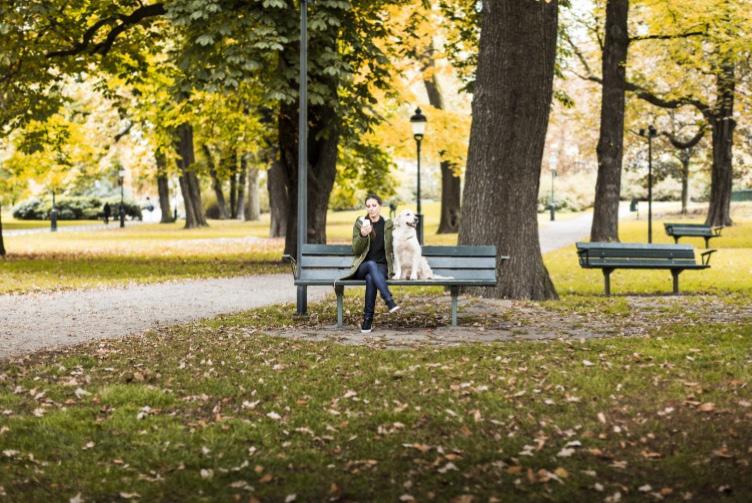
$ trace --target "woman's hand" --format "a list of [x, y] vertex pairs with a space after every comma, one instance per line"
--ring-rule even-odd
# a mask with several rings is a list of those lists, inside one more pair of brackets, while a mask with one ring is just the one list
[[370, 219], [366, 218], [365, 218], [361, 226], [360, 230], [361, 236], [365, 237], [371, 233], [372, 227]]

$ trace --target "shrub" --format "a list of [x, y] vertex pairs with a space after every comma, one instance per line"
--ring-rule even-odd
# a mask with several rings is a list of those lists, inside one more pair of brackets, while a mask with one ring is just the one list
[[[116, 219], [120, 201], [118, 197], [104, 201], [95, 197], [63, 197], [55, 201], [59, 220], [95, 220], [103, 217], [104, 202], [109, 202], [112, 209], [112, 217]], [[13, 216], [18, 219], [25, 220], [49, 220], [52, 206], [51, 200], [30, 199], [19, 204], [13, 209]], [[137, 203], [130, 201], [124, 203], [127, 218], [142, 220], [141, 209]]]

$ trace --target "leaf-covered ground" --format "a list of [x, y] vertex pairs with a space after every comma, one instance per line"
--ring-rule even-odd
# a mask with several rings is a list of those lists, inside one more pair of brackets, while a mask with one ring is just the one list
[[[164, 330], [141, 337], [96, 343], [4, 363], [0, 369], [0, 487], [9, 501], [43, 501], [78, 497], [80, 502], [125, 499], [182, 501], [319, 500], [441, 501], [584, 500], [709, 500], [748, 501], [752, 494], [752, 388], [752, 323], [733, 317], [704, 321], [676, 319], [678, 312], [650, 327], [638, 336], [589, 339], [566, 337], [542, 342], [516, 341], [396, 350], [269, 337], [265, 328], [329, 323], [330, 303], [313, 307], [314, 316], [307, 321], [291, 319], [289, 308], [275, 307]], [[531, 306], [528, 315], [474, 316], [470, 330], [490, 330], [495, 323], [524, 318], [544, 325], [535, 312], [547, 312], [549, 319], [567, 320], [576, 315], [618, 327], [641, 312], [626, 299], [580, 301], [577, 306]], [[419, 314], [402, 313], [403, 319], [426, 322], [436, 314], [428, 310]], [[739, 309], [736, 302], [722, 303], [729, 310]], [[432, 294], [423, 291], [425, 305]]]

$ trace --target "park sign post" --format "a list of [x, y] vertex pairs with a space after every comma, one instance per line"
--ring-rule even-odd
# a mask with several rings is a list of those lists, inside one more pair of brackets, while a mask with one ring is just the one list
[[[298, 198], [297, 207], [298, 211], [297, 218], [297, 249], [296, 260], [299, 268], [302, 264], [302, 248], [306, 241], [307, 231], [307, 108], [307, 6], [308, 0], [300, 0], [300, 54], [299, 105], [298, 150]], [[307, 314], [307, 286], [297, 286], [297, 314], [301, 316]]]

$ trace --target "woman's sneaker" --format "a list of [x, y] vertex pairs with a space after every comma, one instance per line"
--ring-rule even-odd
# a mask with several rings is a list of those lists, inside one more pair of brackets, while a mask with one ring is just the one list
[[371, 333], [372, 331], [372, 326], [373, 320], [367, 318], [366, 320], [365, 318], [361, 326], [361, 333]]
[[394, 302], [395, 301], [391, 301], [387, 303], [388, 312], [391, 314], [399, 310], [400, 308], [401, 307]]

